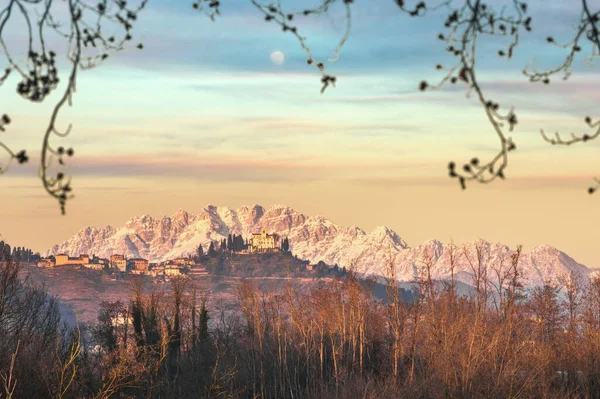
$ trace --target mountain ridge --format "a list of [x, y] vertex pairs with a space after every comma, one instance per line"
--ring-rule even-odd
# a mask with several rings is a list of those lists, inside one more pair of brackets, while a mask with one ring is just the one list
[[[368, 233], [356, 225], [348, 227], [341, 226], [322, 215], [307, 216], [283, 204], [276, 204], [267, 209], [257, 204], [242, 206], [236, 209], [209, 204], [196, 214], [190, 213], [180, 207], [173, 215], [156, 218], [147, 214], [129, 218], [122, 227], [115, 228], [109, 225], [104, 227], [86, 226], [69, 239], [48, 249], [44, 256], [66, 253], [72, 256], [84, 253], [105, 257], [118, 253], [131, 257], [141, 257], [155, 262], [195, 253], [200, 243], [206, 251], [211, 240], [218, 241], [230, 234], [241, 234], [246, 237], [259, 232], [264, 228], [270, 233], [289, 238], [291, 252], [299, 258], [315, 263], [321, 260], [328, 264], [354, 268], [358, 272], [365, 275], [385, 276], [388, 272], [390, 261], [394, 265], [397, 278], [404, 281], [413, 280], [423, 268], [426, 260], [430, 262], [434, 278], [448, 278], [450, 271], [450, 253], [453, 247], [433, 238], [412, 248], [393, 230], [380, 224]], [[593, 270], [577, 262], [567, 254], [547, 244], [542, 244], [521, 255], [519, 262], [524, 271], [523, 278], [528, 285], [539, 285], [547, 281], [558, 281], [562, 275], [575, 271], [587, 278]], [[499, 267], [506, 268], [514, 251], [505, 245], [480, 239], [458, 246], [455, 271], [463, 282], [469, 283], [473, 263], [478, 259], [477, 247], [482, 261], [490, 271]]]

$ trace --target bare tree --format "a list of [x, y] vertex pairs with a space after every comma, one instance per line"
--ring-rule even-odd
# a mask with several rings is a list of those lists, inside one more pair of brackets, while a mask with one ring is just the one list
[[19, 341], [15, 350], [11, 357], [10, 366], [7, 374], [1, 376], [3, 381], [4, 395], [5, 399], [12, 399], [17, 385], [17, 380], [13, 374], [14, 372], [14, 368], [20, 342]]
[[576, 333], [579, 316], [580, 318], [581, 307], [583, 300], [583, 280], [581, 274], [576, 271], [572, 270], [566, 275], [561, 277], [559, 281], [564, 290], [566, 297], [566, 306], [568, 321], [568, 330], [572, 333]]
[[81, 353], [81, 335], [79, 330], [77, 330], [77, 337], [73, 337], [71, 340], [69, 350], [67, 354], [64, 358], [58, 353], [59, 358], [57, 363], [59, 367], [58, 372], [59, 381], [58, 382], [58, 388], [56, 394], [57, 398], [62, 399], [67, 394], [77, 375], [79, 368], [77, 364], [77, 360]]
[[[67, 199], [72, 197], [70, 170], [65, 159], [74, 156], [74, 149], [52, 144], [52, 139], [61, 139], [69, 135], [72, 129], [71, 123], [64, 129], [59, 126], [59, 115], [65, 105], [72, 105], [79, 71], [93, 68], [101, 64], [114, 52], [124, 49], [127, 43], [132, 40], [132, 29], [138, 14], [146, 5], [147, 0], [140, 0], [137, 4], [129, 4], [124, 0], [101, 0], [97, 1], [71, 0], [60, 2], [52, 0], [10, 0], [0, 12], [0, 45], [6, 57], [7, 67], [0, 81], [2, 85], [12, 73], [16, 73], [22, 79], [17, 85], [17, 93], [25, 99], [34, 102], [42, 102], [54, 90], [58, 88], [59, 78], [57, 59], [57, 53], [48, 47], [46, 38], [52, 36], [61, 38], [69, 45], [66, 57], [70, 66], [66, 85], [59, 99], [53, 109], [46, 129], [43, 135], [39, 174], [45, 191], [58, 201], [64, 214]], [[28, 38], [25, 50], [26, 62], [21, 64], [18, 60], [22, 54], [13, 54], [6, 43], [9, 21], [20, 17], [24, 18], [25, 24], [20, 26], [27, 34]], [[9, 156], [9, 162], [15, 160], [22, 164], [28, 161], [25, 151], [14, 153], [5, 143], [0, 143], [1, 148], [5, 150]], [[4, 114], [0, 126], [1, 130], [12, 121], [9, 116]], [[121, 29], [119, 34], [111, 35], [104, 33]], [[144, 47], [139, 43], [138, 48]], [[3, 173], [6, 168], [0, 169]]]
[[[434, 280], [435, 256], [425, 257], [423, 278], [421, 295], [406, 301], [395, 277], [394, 259], [389, 259], [386, 283], [388, 302], [373, 297], [369, 284], [354, 273], [311, 286], [289, 283], [280, 291], [267, 291], [245, 280], [240, 286], [237, 316], [216, 318], [207, 332], [210, 343], [206, 351], [199, 351], [193, 340], [199, 323], [192, 322], [194, 302], [183, 285], [168, 288], [164, 293], [133, 289], [132, 302], [139, 302], [140, 321], [133, 317], [137, 304], [124, 308], [131, 312], [125, 319], [143, 339], [124, 340], [118, 331], [118, 346], [111, 340], [86, 342], [77, 329], [62, 328], [43, 350], [39, 345], [43, 340], [25, 334], [9, 335], [11, 346], [0, 340], [9, 349], [0, 353], [0, 397], [55, 397], [208, 398], [241, 397], [282, 398], [324, 397], [352, 398], [423, 397], [439, 398], [456, 397], [599, 397], [600, 387], [597, 377], [600, 370], [600, 279], [592, 276], [587, 285], [574, 272], [564, 278], [564, 295], [560, 295], [557, 281], [546, 281], [545, 285], [524, 289], [521, 279], [520, 247], [489, 265], [476, 260], [484, 252], [468, 251], [474, 272], [485, 277], [482, 267], [489, 267], [488, 293], [498, 296], [497, 302], [485, 301], [486, 278], [481, 277], [480, 294], [462, 295], [448, 283], [442, 286]], [[466, 254], [456, 248], [456, 262]], [[180, 329], [174, 329], [176, 314], [180, 317]], [[173, 356], [173, 343], [178, 341], [177, 356]], [[2, 318], [0, 328], [6, 329], [7, 318]], [[46, 373], [30, 373], [42, 369]], [[438, 289], [429, 287], [435, 282]]]

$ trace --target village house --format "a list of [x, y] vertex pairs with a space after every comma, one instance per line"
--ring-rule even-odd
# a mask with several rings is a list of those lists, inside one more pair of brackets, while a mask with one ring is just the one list
[[181, 272], [179, 267], [175, 265], [166, 265], [164, 268], [164, 275], [167, 276], [176, 276], [181, 275]]
[[37, 262], [37, 266], [40, 267], [54, 267], [55, 265], [54, 260], [51, 258], [42, 258], [41, 260]]
[[84, 264], [83, 266], [90, 269], [95, 270], [102, 270], [104, 269], [104, 265], [99, 263], [87, 263], [89, 264]]
[[82, 264], [82, 266], [95, 270], [103, 270], [108, 263], [108, 260], [99, 258], [97, 256], [93, 255], [92, 256], [92, 257], [88, 263], [84, 264]]
[[155, 265], [145, 274], [155, 277], [164, 275], [164, 270], [166, 269], [162, 266]]
[[104, 258], [100, 258], [94, 255], [92, 257], [91, 263], [95, 264], [99, 264], [103, 266], [108, 265], [109, 265], [109, 260]]
[[181, 266], [194, 266], [195, 263], [193, 259], [187, 258], [175, 258], [177, 259], [173, 259], [167, 263], [172, 264], [173, 264]]

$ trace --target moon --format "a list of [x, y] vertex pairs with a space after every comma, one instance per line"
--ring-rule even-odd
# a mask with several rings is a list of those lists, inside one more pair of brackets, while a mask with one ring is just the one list
[[284, 63], [285, 59], [285, 55], [280, 51], [273, 51], [275, 52], [271, 53], [270, 58], [273, 64], [277, 65], [281, 65]]

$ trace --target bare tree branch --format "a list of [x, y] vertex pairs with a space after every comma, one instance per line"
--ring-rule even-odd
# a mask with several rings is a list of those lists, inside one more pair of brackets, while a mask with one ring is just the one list
[[466, 181], [476, 181], [482, 183], [489, 183], [499, 178], [505, 179], [504, 171], [508, 164], [508, 153], [516, 149], [516, 145], [507, 133], [512, 132], [519, 121], [512, 107], [504, 112], [500, 112], [500, 105], [487, 97], [476, 75], [477, 48], [484, 37], [508, 37], [510, 41], [505, 48], [498, 51], [498, 56], [510, 59], [519, 41], [520, 29], [530, 30], [531, 17], [527, 16], [527, 5], [516, 0], [512, 1], [511, 13], [507, 13], [504, 7], [499, 13], [489, 5], [480, 0], [465, 0], [461, 7], [453, 8], [450, 0], [429, 8], [424, 1], [417, 3], [414, 8], [407, 8], [404, 1], [396, 0], [401, 10], [414, 17], [426, 15], [428, 11], [444, 8], [449, 12], [443, 26], [447, 33], [440, 33], [437, 38], [446, 44], [445, 50], [457, 59], [449, 68], [437, 64], [436, 69], [447, 72], [436, 85], [432, 85], [423, 80], [418, 87], [421, 91], [438, 89], [449, 83], [466, 85], [467, 98], [474, 92], [500, 142], [500, 148], [498, 154], [486, 162], [482, 162], [476, 157], [463, 165], [462, 170], [458, 170], [455, 162], [450, 162], [448, 166], [450, 178], [457, 178], [462, 188], [466, 189]]
[[[581, 0], [582, 8], [579, 22], [575, 30], [575, 34], [572, 40], [564, 44], [557, 43], [555, 39], [551, 36], [546, 39], [547, 42], [559, 48], [569, 50], [562, 64], [554, 68], [542, 71], [538, 71], [535, 65], [535, 58], [522, 72], [528, 76], [531, 82], [542, 82], [545, 84], [550, 84], [550, 78], [554, 75], [561, 73], [563, 74], [563, 80], [567, 80], [571, 75], [571, 69], [576, 55], [582, 53], [582, 47], [587, 41], [591, 46], [591, 51], [588, 57], [583, 56], [584, 61], [592, 66], [594, 60], [600, 55], [600, 10], [592, 13], [588, 4], [588, 0]], [[569, 139], [563, 139], [559, 132], [555, 132], [554, 137], [548, 137], [542, 128], [540, 132], [545, 141], [553, 145], [558, 145], [569, 146], [576, 143], [585, 142], [596, 139], [600, 136], [600, 119], [594, 122], [590, 116], [585, 116], [585, 122], [590, 128], [595, 130], [591, 133], [587, 133], [579, 134], [571, 133]], [[596, 188], [592, 186], [587, 190], [590, 194], [594, 193]]]

